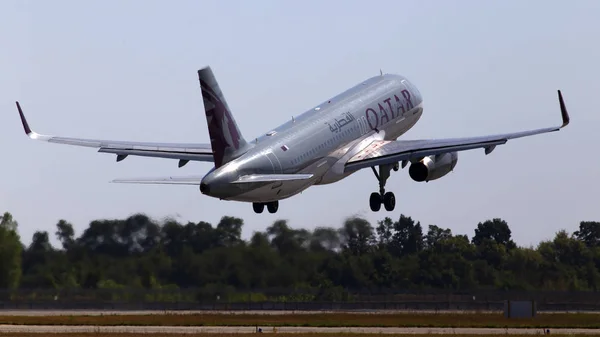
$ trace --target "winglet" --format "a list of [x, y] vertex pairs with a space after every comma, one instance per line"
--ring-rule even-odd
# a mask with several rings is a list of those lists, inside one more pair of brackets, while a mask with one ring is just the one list
[[21, 107], [18, 101], [17, 100], [16, 104], [18, 111], [19, 112], [23, 127], [25, 132], [28, 136], [32, 134], [32, 130], [30, 128], [26, 119], [24, 115]]
[[568, 125], [570, 121], [570, 118], [566, 108], [566, 106], [563, 99], [562, 94], [560, 90], [558, 90], [558, 95], [561, 111], [561, 112], [563, 123], [561, 127], [562, 128]]

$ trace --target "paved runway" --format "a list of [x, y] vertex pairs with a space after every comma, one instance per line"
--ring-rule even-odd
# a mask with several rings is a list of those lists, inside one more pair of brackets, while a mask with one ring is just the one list
[[[251, 326], [241, 327], [169, 327], [115, 326], [47, 326], [0, 325], [0, 333], [91, 333], [95, 332], [106, 333], [135, 333], [158, 334], [209, 333], [256, 333], [256, 328]], [[357, 328], [346, 327], [336, 328], [301, 327], [278, 327], [276, 333], [366, 333], [389, 334], [469, 334], [477, 335], [484, 334], [543, 334], [542, 329], [520, 329], [468, 328]], [[600, 335], [600, 329], [551, 329], [551, 334], [595, 334]], [[263, 333], [273, 332], [273, 328], [263, 327]]]

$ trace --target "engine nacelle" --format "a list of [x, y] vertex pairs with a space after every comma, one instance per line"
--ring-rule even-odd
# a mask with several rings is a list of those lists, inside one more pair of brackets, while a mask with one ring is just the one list
[[409, 168], [409, 175], [413, 180], [418, 182], [434, 180], [442, 177], [453, 170], [457, 162], [458, 156], [457, 152], [444, 153], [446, 154], [428, 156], [423, 158], [420, 160], [411, 164]]

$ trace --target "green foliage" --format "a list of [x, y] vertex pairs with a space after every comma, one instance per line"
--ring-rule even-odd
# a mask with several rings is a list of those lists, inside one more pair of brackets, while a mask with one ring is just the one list
[[[519, 290], [578, 290], [597, 291], [600, 287], [600, 222], [583, 221], [571, 236], [565, 231], [558, 232], [553, 240], [541, 242], [536, 248], [518, 247], [511, 238], [511, 231], [506, 221], [497, 218], [478, 223], [471, 239], [464, 235], [456, 235], [449, 229], [434, 225], [425, 226], [410, 217], [402, 215], [396, 220], [387, 217], [373, 226], [364, 218], [350, 217], [338, 228], [322, 227], [311, 230], [291, 228], [286, 220], [277, 220], [263, 232], [255, 232], [247, 242], [240, 237], [244, 223], [240, 218], [224, 216], [215, 227], [203, 221], [183, 223], [170, 219], [160, 223], [142, 214], [135, 214], [125, 219], [101, 219], [92, 221], [78, 238], [72, 225], [64, 219], [58, 222], [54, 233], [61, 244], [60, 248], [51, 247], [48, 231], [34, 232], [31, 244], [24, 248], [17, 232], [18, 224], [7, 211], [0, 219], [0, 289], [30, 289], [28, 299], [53, 298], [65, 292], [71, 292], [71, 297], [93, 297], [107, 300], [250, 302], [277, 301], [288, 302], [323, 301], [345, 301], [360, 297], [357, 291], [388, 288], [420, 290], [435, 289], [463, 290], [486, 289]], [[85, 289], [96, 289], [95, 295], [86, 294]], [[11, 293], [12, 299], [25, 296]]]
[[21, 277], [22, 271], [21, 267], [22, 259], [21, 255], [22, 251], [22, 245], [17, 231], [18, 227], [17, 221], [15, 221], [10, 213], [6, 212], [0, 217], [0, 288], [16, 288], [19, 284]]

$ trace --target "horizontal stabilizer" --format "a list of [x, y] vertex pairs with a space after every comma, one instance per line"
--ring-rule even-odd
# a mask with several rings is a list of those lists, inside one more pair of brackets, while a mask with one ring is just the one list
[[313, 177], [313, 174], [253, 174], [247, 175], [242, 176], [237, 180], [233, 183], [243, 183], [266, 182], [292, 181], [301, 180], [307, 180]]
[[110, 182], [115, 183], [120, 183], [143, 184], [161, 184], [184, 185], [199, 185], [202, 179], [202, 176], [188, 176], [174, 177], [170, 176], [168, 177], [144, 178], [118, 179], [116, 179]]
[[[141, 178], [119, 179], [112, 180], [111, 183], [121, 183], [144, 184], [161, 184], [184, 185], [199, 185], [203, 177], [204, 176], [182, 176], [176, 177], [171, 176], [167, 177]], [[245, 175], [233, 182], [237, 184], [244, 183], [267, 182], [292, 181], [301, 180], [307, 180], [313, 177], [313, 174], [253, 174], [251, 175]]]

